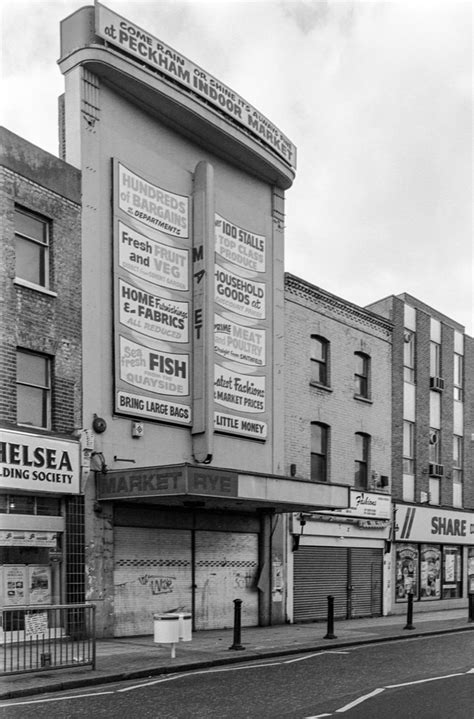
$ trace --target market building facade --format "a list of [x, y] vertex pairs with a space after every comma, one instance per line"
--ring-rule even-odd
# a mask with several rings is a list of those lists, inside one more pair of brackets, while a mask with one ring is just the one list
[[82, 171], [83, 374], [83, 453], [91, 461], [84, 468], [86, 598], [97, 605], [98, 632], [103, 635], [151, 634], [153, 613], [180, 609], [192, 612], [194, 629], [232, 626], [234, 598], [242, 599], [242, 624], [266, 624], [286, 621], [285, 512], [349, 506], [347, 487], [294, 481], [285, 466], [283, 402], [283, 289], [284, 193], [293, 183], [297, 156], [293, 144], [265, 117], [224, 84], [147, 32], [96, 2], [62, 21], [60, 67], [65, 79], [65, 93], [61, 101], [61, 145], [64, 159]]
[[6, 623], [0, 630], [0, 641], [7, 641], [10, 631], [31, 635], [20, 607], [83, 602], [83, 503], [80, 494], [80, 448], [76, 430], [81, 420], [81, 370], [80, 171], [0, 127], [0, 204], [2, 236], [0, 281], [2, 297], [0, 363], [1, 367], [0, 400], [0, 590], [2, 607], [16, 611], [3, 613]]

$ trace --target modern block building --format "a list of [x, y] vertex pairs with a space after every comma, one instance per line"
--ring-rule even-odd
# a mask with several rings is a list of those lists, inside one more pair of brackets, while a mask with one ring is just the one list
[[392, 612], [405, 612], [408, 593], [413, 593], [417, 611], [465, 606], [468, 592], [474, 592], [474, 487], [472, 442], [474, 427], [474, 340], [465, 333], [463, 326], [407, 293], [382, 299], [368, 307], [393, 322], [392, 415], [392, 494], [394, 502], [393, 592]]
[[293, 514], [290, 527], [288, 573], [290, 602], [289, 613], [293, 621], [323, 620], [327, 615], [327, 595], [333, 595], [335, 616], [341, 618], [380, 615], [389, 610], [390, 565], [386, 549], [391, 530], [392, 513], [390, 492], [392, 487], [391, 400], [392, 324], [390, 320], [353, 304], [292, 275], [285, 274], [285, 454], [289, 473], [297, 479], [314, 482], [318, 486], [346, 484], [350, 492], [349, 509]]
[[[0, 291], [2, 306], [0, 325], [0, 587], [2, 606], [9, 608], [22, 606], [84, 601], [84, 566], [83, 503], [80, 493], [80, 460], [77, 428], [81, 426], [82, 360], [80, 245], [81, 239], [80, 171], [29, 143], [4, 128], [0, 128], [0, 224], [1, 228]], [[21, 615], [14, 626], [4, 626], [1, 631], [25, 630]]]

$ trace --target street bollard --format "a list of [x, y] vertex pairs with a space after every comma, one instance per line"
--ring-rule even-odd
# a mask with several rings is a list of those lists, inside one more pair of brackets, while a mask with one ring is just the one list
[[468, 622], [474, 622], [474, 593], [470, 593], [468, 596]]
[[335, 639], [338, 637], [334, 633], [334, 597], [330, 595], [327, 598], [328, 609], [327, 612], [327, 633], [323, 639]]
[[409, 592], [408, 596], [407, 613], [407, 623], [405, 627], [403, 628], [406, 630], [414, 630], [415, 628], [413, 624], [413, 594]]
[[241, 611], [242, 599], [234, 599], [234, 620], [233, 643], [229, 648], [229, 650], [242, 650], [246, 648], [241, 644]]

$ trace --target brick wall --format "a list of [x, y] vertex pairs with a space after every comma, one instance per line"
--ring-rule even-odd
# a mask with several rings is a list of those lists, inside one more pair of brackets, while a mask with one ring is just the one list
[[[0, 419], [5, 426], [16, 425], [16, 349], [20, 348], [45, 353], [53, 360], [52, 432], [69, 434], [81, 425], [81, 255], [79, 174], [77, 170], [2, 129], [0, 140], [7, 139], [0, 160], [0, 222], [1, 229], [0, 269], [0, 297], [3, 308], [0, 324]], [[31, 288], [15, 282], [14, 210], [16, 205], [39, 214], [51, 221], [50, 252], [50, 293]], [[30, 161], [34, 181], [22, 174], [28, 171]], [[62, 195], [58, 179], [61, 175], [64, 179]], [[41, 184], [43, 161], [45, 185]]]
[[[330, 426], [329, 477], [331, 482], [354, 485], [355, 433], [360, 432], [371, 435], [371, 458], [369, 470], [375, 471], [380, 475], [390, 476], [391, 452], [391, 411], [391, 323], [372, 313], [326, 292], [290, 275], [285, 276], [285, 410], [286, 426], [285, 453], [287, 474], [291, 463], [297, 465], [297, 478], [310, 480], [310, 423], [317, 421]], [[330, 388], [326, 390], [310, 384], [311, 370], [310, 352], [311, 338], [315, 334], [323, 337], [330, 342]], [[371, 357], [371, 402], [354, 399], [354, 352], [363, 352]]]

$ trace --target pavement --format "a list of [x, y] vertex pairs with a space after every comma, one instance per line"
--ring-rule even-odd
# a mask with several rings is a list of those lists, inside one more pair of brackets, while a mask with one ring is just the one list
[[172, 657], [171, 645], [155, 645], [153, 635], [136, 637], [101, 639], [96, 643], [96, 669], [80, 666], [67, 669], [49, 669], [19, 675], [2, 675], [0, 679], [0, 700], [29, 696], [132, 679], [140, 679], [165, 674], [172, 674], [285, 655], [334, 650], [357, 645], [411, 639], [416, 637], [474, 630], [474, 622], [469, 621], [468, 609], [461, 609], [414, 613], [411, 629], [406, 629], [408, 618], [404, 615], [392, 615], [384, 617], [335, 621], [333, 634], [334, 638], [327, 639], [328, 627], [325, 622], [242, 628], [240, 638], [243, 649], [233, 649], [234, 633], [232, 629], [193, 632], [191, 642], [181, 642], [175, 646], [175, 658]]

